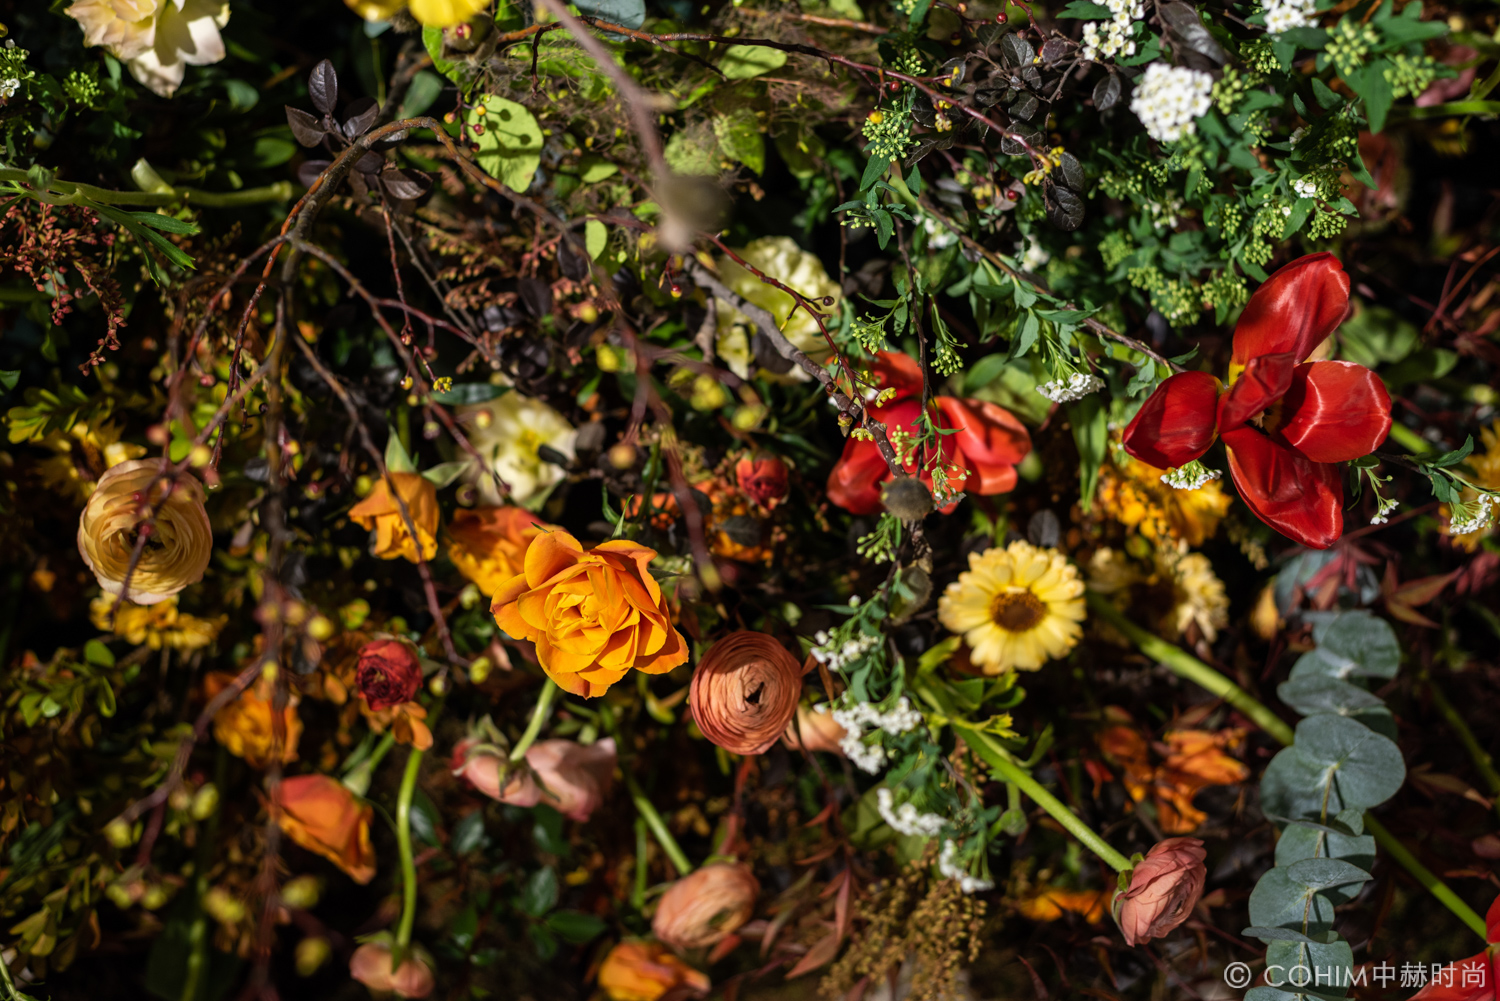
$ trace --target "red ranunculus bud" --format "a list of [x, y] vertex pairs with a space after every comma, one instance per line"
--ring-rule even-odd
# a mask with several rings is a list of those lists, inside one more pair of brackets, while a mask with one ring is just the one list
[[410, 646], [398, 640], [377, 640], [365, 646], [361, 651], [357, 669], [357, 686], [372, 710], [378, 711], [411, 701], [421, 687], [422, 671], [419, 661]]
[[788, 490], [788, 470], [782, 459], [771, 456], [752, 459], [748, 457], [740, 459], [736, 465], [735, 471], [738, 486], [748, 497], [761, 506], [772, 508], [787, 496]]
[[1129, 888], [1116, 897], [1117, 920], [1127, 943], [1133, 946], [1165, 935], [1187, 920], [1202, 895], [1207, 875], [1203, 842], [1195, 838], [1179, 837], [1164, 840], [1153, 846], [1144, 859], [1132, 870]]

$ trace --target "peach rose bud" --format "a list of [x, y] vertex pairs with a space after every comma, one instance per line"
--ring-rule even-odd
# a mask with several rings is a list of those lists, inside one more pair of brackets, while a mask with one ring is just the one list
[[[141, 606], [166, 600], [202, 578], [212, 554], [212, 529], [205, 509], [203, 486], [190, 476], [180, 474], [176, 480], [157, 480], [163, 463], [153, 458], [120, 462], [101, 475], [81, 516], [77, 536], [79, 553], [106, 593], [119, 596], [128, 584], [127, 599]], [[149, 533], [133, 572], [129, 569], [140, 534]], [[147, 525], [149, 509], [155, 509], [155, 523]]]
[[1133, 946], [1164, 936], [1186, 920], [1202, 895], [1207, 875], [1203, 842], [1195, 838], [1177, 837], [1158, 842], [1132, 871], [1129, 888], [1117, 894], [1114, 903], [1117, 920], [1127, 944]]
[[599, 969], [598, 984], [611, 1001], [657, 1001], [670, 991], [685, 989], [695, 996], [706, 995], [711, 985], [708, 976], [686, 964], [661, 944], [652, 942], [626, 941], [614, 946]]
[[804, 746], [809, 750], [844, 755], [841, 742], [846, 736], [845, 730], [832, 716], [831, 712], [812, 709], [804, 705], [799, 705], [794, 723], [789, 725], [784, 740], [788, 747], [796, 751]]
[[773, 637], [752, 631], [737, 631], [716, 642], [700, 661], [691, 681], [690, 702], [694, 722], [709, 741], [734, 754], [753, 755], [764, 753], [783, 736], [796, 713], [802, 690], [802, 665]]
[[760, 886], [748, 865], [733, 863], [711, 863], [676, 881], [661, 898], [652, 925], [653, 933], [665, 943], [680, 950], [711, 946], [726, 938], [752, 917]]
[[393, 956], [390, 946], [384, 942], [372, 941], [361, 945], [353, 954], [350, 961], [350, 975], [376, 993], [403, 998], [422, 998], [431, 994], [435, 986], [434, 976], [429, 964], [413, 952], [397, 967], [393, 967]]
[[546, 803], [573, 820], [586, 821], [603, 802], [609, 791], [617, 758], [614, 738], [606, 738], [587, 746], [566, 740], [537, 741], [526, 753], [526, 768], [511, 762], [495, 747], [482, 745], [477, 738], [469, 738], [456, 746], [452, 763], [453, 773], [469, 782], [476, 790], [501, 802], [523, 807]]

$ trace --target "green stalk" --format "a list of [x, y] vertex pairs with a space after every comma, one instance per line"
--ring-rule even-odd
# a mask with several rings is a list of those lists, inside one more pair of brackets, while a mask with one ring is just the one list
[[413, 853], [410, 821], [411, 805], [424, 752], [413, 748], [408, 757], [398, 796], [396, 817], [398, 845], [403, 883], [403, 905], [392, 958], [392, 968], [397, 970], [405, 959], [410, 945], [417, 903], [417, 876]]
[[[182, 203], [215, 208], [239, 207], [290, 200], [294, 190], [291, 182], [283, 181], [262, 187], [230, 192], [212, 192], [189, 188], [173, 188], [166, 191], [144, 192], [118, 191], [85, 184], [54, 179], [43, 193], [47, 195], [46, 201], [53, 204], [75, 204], [85, 199], [111, 206], [158, 207]], [[0, 182], [32, 183], [26, 171], [0, 167]]]
[[[207, 820], [199, 834], [198, 846], [194, 862], [194, 902], [195, 910], [188, 934], [189, 953], [180, 1001], [197, 1001], [203, 991], [209, 958], [208, 916], [201, 903], [210, 888], [209, 874], [212, 868], [213, 856], [223, 804], [222, 794], [219, 805]], [[222, 791], [226, 786], [228, 753], [221, 744], [217, 750], [214, 781], [217, 789]]]
[[685, 876], [693, 870], [693, 866], [668, 829], [662, 817], [640, 788], [631, 773], [625, 773], [627, 787], [641, 819], [645, 822], [680, 876]]
[[1397, 421], [1392, 423], [1389, 437], [1416, 455], [1420, 455], [1432, 451], [1433, 445], [1422, 437], [1414, 430]]
[[521, 761], [538, 736], [545, 722], [554, 699], [559, 689], [555, 683], [548, 677], [540, 694], [527, 727], [521, 738], [509, 755], [510, 762], [515, 763]]
[[381, 738], [372, 753], [349, 768], [342, 781], [344, 785], [357, 795], [363, 796], [367, 793], [374, 771], [395, 743], [394, 731], [388, 731]]
[[[1290, 747], [1294, 738], [1293, 730], [1266, 707], [1217, 671], [1178, 648], [1130, 622], [1116, 608], [1094, 592], [1088, 592], [1090, 607], [1104, 619], [1135, 641], [1142, 651], [1167, 666], [1176, 674], [1199, 685], [1233, 705], [1281, 743]], [[1485, 921], [1417, 859], [1411, 851], [1370, 812], [1363, 815], [1364, 826], [1393, 859], [1465, 924], [1482, 937], [1486, 935]]]
[[1130, 871], [1132, 863], [1073, 813], [1071, 809], [1038, 782], [1014, 760], [1010, 753], [979, 725], [959, 717], [951, 700], [944, 693], [924, 681], [914, 686], [913, 690], [937, 709], [977, 755], [1015, 787], [1040, 806], [1070, 833], [1117, 872]]
[[1089, 590], [1087, 597], [1090, 608], [1099, 617], [1125, 635], [1144, 653], [1166, 666], [1177, 675], [1198, 685], [1231, 705], [1280, 742], [1289, 745], [1293, 740], [1293, 729], [1265, 705], [1213, 668], [1132, 622], [1102, 595]]
[[34, 1001], [31, 996], [21, 993], [15, 985], [10, 972], [4, 960], [0, 957], [0, 992], [3, 996], [4, 1001]]
[[1427, 685], [1434, 704], [1449, 725], [1455, 732], [1489, 787], [1495, 809], [1500, 813], [1500, 774], [1494, 767], [1492, 756], [1479, 743], [1466, 722], [1429, 674], [1424, 673], [1423, 678]]

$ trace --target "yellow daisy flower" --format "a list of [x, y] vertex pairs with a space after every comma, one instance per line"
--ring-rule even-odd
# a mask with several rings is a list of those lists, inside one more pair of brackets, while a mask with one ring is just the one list
[[[1156, 632], [1171, 640], [1181, 637], [1195, 624], [1205, 640], [1215, 642], [1219, 630], [1227, 625], [1229, 604], [1223, 583], [1215, 575], [1210, 561], [1200, 553], [1188, 552], [1184, 545], [1174, 551], [1157, 550], [1149, 555], [1147, 568], [1129, 559], [1124, 552], [1105, 547], [1096, 550], [1089, 564], [1089, 587], [1107, 597], [1122, 611], [1135, 610], [1137, 614], [1146, 616]], [[1104, 626], [1100, 631], [1106, 638], [1123, 645], [1129, 645], [1128, 640], [1113, 629]]]
[[949, 585], [937, 606], [941, 623], [951, 631], [962, 634], [970, 650], [970, 661], [989, 675], [997, 675], [1013, 669], [1037, 670], [1049, 659], [1065, 656], [1078, 642], [1085, 613], [1084, 586], [1076, 568], [1057, 549], [1041, 549], [1021, 540], [1004, 547], [970, 555], [970, 569]]

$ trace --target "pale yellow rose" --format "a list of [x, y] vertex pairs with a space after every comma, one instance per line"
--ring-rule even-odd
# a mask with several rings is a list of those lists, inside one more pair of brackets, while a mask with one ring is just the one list
[[[563, 468], [542, 459], [539, 449], [544, 445], [568, 459], [573, 459], [576, 431], [561, 414], [543, 402], [511, 390], [492, 400], [460, 408], [459, 415], [471, 444], [485, 462], [471, 461], [463, 479], [475, 485], [484, 504], [497, 505], [506, 502], [525, 505], [544, 496], [566, 476]], [[491, 468], [510, 488], [509, 498], [503, 498], [490, 473]]]
[[204, 505], [203, 486], [190, 476], [181, 473], [175, 483], [170, 479], [158, 481], [161, 465], [155, 458], [125, 461], [107, 470], [97, 483], [81, 517], [77, 537], [79, 552], [107, 594], [121, 595], [139, 534], [148, 518], [148, 509], [155, 509], [156, 517], [133, 573], [129, 573], [129, 593], [124, 596], [141, 606], [161, 602], [201, 579], [212, 554], [212, 531]]
[[[791, 343], [816, 361], [824, 362], [832, 355], [815, 319], [802, 309], [790, 295], [765, 282], [724, 255], [718, 262], [720, 276], [726, 286], [747, 301], [768, 311]], [[841, 289], [828, 275], [819, 257], [800, 248], [790, 237], [760, 237], [735, 253], [757, 270], [817, 302], [819, 311], [827, 314], [833, 308], [821, 304], [824, 297], [840, 298]], [[716, 351], [729, 368], [742, 378], [748, 378], [753, 359], [749, 344], [755, 327], [745, 314], [720, 302], [717, 317]], [[800, 368], [794, 367], [787, 375], [800, 381], [809, 378]]]
[[161, 97], [171, 97], [182, 83], [187, 65], [207, 65], [221, 61], [227, 53], [219, 30], [229, 23], [230, 7], [227, 0], [76, 0], [65, 12], [79, 22], [84, 32], [86, 46], [103, 46], [113, 55], [126, 62], [133, 78]]

